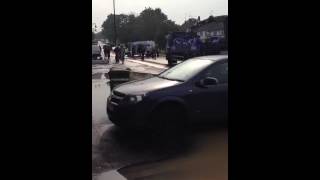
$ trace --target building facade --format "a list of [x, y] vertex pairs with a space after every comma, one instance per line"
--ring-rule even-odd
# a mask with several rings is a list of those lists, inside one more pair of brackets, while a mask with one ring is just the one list
[[209, 38], [214, 37], [222, 37], [228, 39], [228, 16], [222, 16], [212, 17], [212, 16], [202, 21], [200, 21], [194, 26], [189, 29], [189, 31], [191, 31], [197, 33], [202, 41], [204, 41]]

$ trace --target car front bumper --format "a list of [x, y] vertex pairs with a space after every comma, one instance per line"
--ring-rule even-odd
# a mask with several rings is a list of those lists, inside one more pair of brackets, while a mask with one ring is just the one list
[[133, 129], [148, 129], [149, 127], [148, 119], [149, 115], [149, 111], [147, 107], [143, 101], [135, 104], [115, 104], [109, 100], [111, 99], [109, 98], [108, 97], [107, 106], [107, 113], [110, 120], [112, 122], [118, 126]]

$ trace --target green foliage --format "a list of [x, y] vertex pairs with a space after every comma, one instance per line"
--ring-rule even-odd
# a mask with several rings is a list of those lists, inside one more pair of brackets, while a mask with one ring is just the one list
[[[165, 37], [169, 32], [175, 31], [179, 31], [180, 29], [179, 25], [175, 24], [175, 22], [168, 20], [167, 16], [158, 8], [154, 9], [150, 8], [147, 8], [138, 15], [140, 16], [136, 16], [132, 14], [126, 15], [124, 14], [116, 15], [116, 22], [117, 40], [121, 42], [121, 43], [125, 43], [135, 41], [153, 40], [158, 44], [160, 48], [164, 48], [166, 40]], [[104, 22], [102, 26], [102, 32], [105, 37], [114, 43], [115, 34], [114, 33], [114, 19], [113, 14], [110, 14]]]
[[189, 19], [182, 24], [181, 26], [181, 30], [185, 31], [189, 28], [193, 26], [197, 23], [197, 19], [193, 18], [191, 18]]

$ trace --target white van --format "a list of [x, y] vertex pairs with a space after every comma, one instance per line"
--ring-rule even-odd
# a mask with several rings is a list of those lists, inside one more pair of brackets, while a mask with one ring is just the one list
[[102, 60], [101, 50], [99, 46], [100, 45], [92, 45], [92, 59], [95, 60]]

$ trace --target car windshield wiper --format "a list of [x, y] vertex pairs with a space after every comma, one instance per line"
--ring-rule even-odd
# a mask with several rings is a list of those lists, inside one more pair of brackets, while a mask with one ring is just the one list
[[177, 79], [169, 78], [161, 76], [157, 76], [164, 79], [171, 80], [175, 81], [184, 82], [184, 80]]

